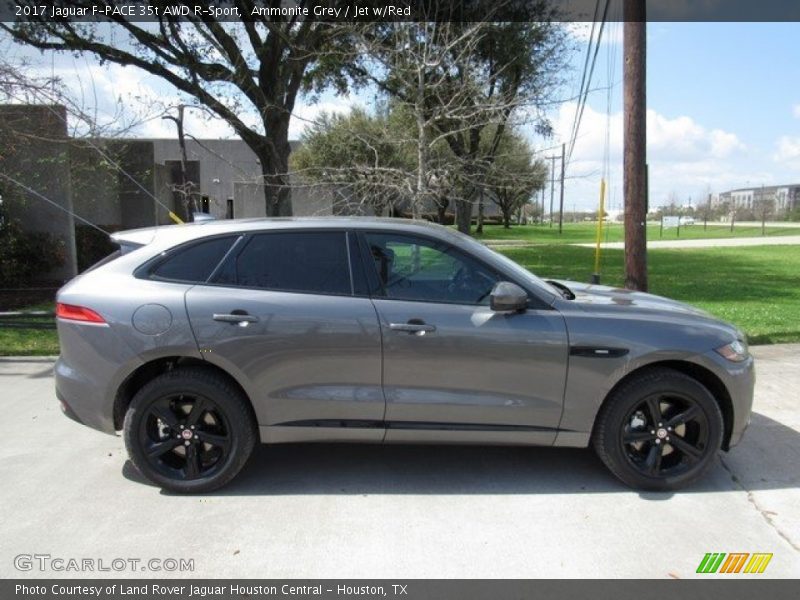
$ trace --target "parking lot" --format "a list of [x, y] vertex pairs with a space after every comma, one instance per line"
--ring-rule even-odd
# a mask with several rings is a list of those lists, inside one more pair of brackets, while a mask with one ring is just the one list
[[[63, 417], [54, 396], [51, 359], [0, 359], [0, 437], [0, 495], [4, 534], [0, 540], [0, 577], [82, 577], [94, 573], [15, 568], [16, 555], [48, 554], [53, 558], [102, 560], [107, 567], [114, 560], [193, 559], [194, 572], [112, 570], [93, 576], [290, 577], [373, 578], [692, 577], [705, 552], [763, 552], [775, 554], [762, 577], [800, 577], [800, 344], [755, 347], [758, 376], [753, 422], [741, 445], [722, 457], [702, 484], [677, 494], [639, 493], [618, 483], [589, 450], [502, 447], [362, 446], [296, 445], [259, 448], [245, 470], [229, 487], [208, 496], [172, 496], [144, 482], [126, 458], [122, 439], [94, 432]], [[752, 577], [740, 574], [704, 577]]]

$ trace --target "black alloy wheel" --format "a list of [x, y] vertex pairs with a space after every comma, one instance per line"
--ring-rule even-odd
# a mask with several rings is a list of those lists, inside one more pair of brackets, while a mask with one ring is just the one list
[[190, 480], [210, 476], [224, 464], [231, 447], [230, 425], [221, 409], [210, 398], [191, 394], [164, 395], [149, 405], [146, 415], [140, 422], [139, 441], [152, 468], [164, 476], [174, 479]]
[[613, 390], [598, 413], [592, 439], [597, 454], [613, 474], [629, 486], [640, 489], [659, 491], [674, 490], [692, 483], [703, 475], [712, 465], [721, 446], [724, 432], [724, 419], [718, 402], [707, 388], [689, 375], [671, 369], [655, 367], [636, 373]]
[[218, 372], [202, 367], [179, 367], [158, 376], [142, 387], [135, 395], [125, 416], [124, 429], [125, 443], [132, 462], [145, 477], [165, 489], [177, 492], [208, 492], [227, 484], [242, 468], [251, 454], [259, 435], [249, 401], [238, 387]]

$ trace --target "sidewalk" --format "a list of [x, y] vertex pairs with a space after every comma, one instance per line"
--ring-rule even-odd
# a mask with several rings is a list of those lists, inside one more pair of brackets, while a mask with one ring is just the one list
[[[774, 236], [730, 238], [688, 239], [654, 240], [648, 241], [648, 249], [671, 248], [698, 248], [731, 247], [774, 245], [800, 245], [800, 234], [791, 236]], [[539, 242], [534, 242], [519, 240], [491, 240], [483, 243], [490, 247], [528, 247], [546, 245], [553, 244], [547, 241]], [[624, 249], [624, 242], [603, 242], [600, 246], [604, 249]], [[576, 243], [568, 245], [594, 248], [596, 244], [592, 243]]]

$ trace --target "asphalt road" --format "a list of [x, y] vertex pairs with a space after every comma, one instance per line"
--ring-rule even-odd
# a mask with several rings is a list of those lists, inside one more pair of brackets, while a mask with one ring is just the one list
[[[754, 348], [758, 361], [757, 395], [752, 425], [741, 445], [722, 457], [707, 479], [696, 487], [677, 494], [640, 493], [626, 488], [610, 476], [590, 451], [564, 449], [298, 445], [260, 448], [238, 479], [229, 487], [213, 495], [188, 497], [167, 494], [143, 481], [127, 460], [121, 438], [90, 431], [62, 416], [53, 395], [52, 362], [46, 359], [0, 359], [0, 482], [0, 577], [120, 576], [409, 578], [492, 577], [691, 577], [706, 552], [767, 552], [775, 555], [762, 577], [800, 577], [800, 344]], [[129, 570], [104, 572], [50, 571], [15, 569], [16, 555], [48, 554], [53, 559], [94, 559], [94, 568], [113, 568], [113, 559], [194, 559], [194, 572]], [[739, 574], [703, 577], [753, 577]]]

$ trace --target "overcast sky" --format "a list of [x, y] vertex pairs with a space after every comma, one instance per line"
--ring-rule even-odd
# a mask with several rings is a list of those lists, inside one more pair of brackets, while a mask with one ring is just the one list
[[[649, 23], [647, 100], [651, 206], [665, 204], [672, 195], [681, 203], [697, 203], [708, 193], [738, 187], [800, 182], [800, 25], [793, 23]], [[579, 135], [567, 171], [565, 210], [596, 207], [601, 175], [608, 174], [610, 208], [621, 209], [622, 119], [622, 23], [607, 25]], [[58, 75], [89, 106], [96, 106], [101, 114], [111, 115], [118, 101], [143, 100], [146, 107], [155, 97], [164, 102], [179, 102], [177, 93], [168, 85], [135, 69], [100, 65], [90, 57], [55, 56], [21, 48], [0, 38], [0, 50], [13, 59], [27, 59], [37, 72]], [[352, 105], [370, 106], [375, 104], [369, 92], [347, 97], [325, 94], [314, 103], [300, 100], [291, 124], [291, 136], [296, 139], [320, 111], [348, 111]], [[546, 149], [568, 140], [575, 116], [575, 104], [567, 101], [550, 114], [556, 133], [550, 140], [530, 138], [545, 155], [553, 153]], [[186, 131], [202, 138], [231, 137], [232, 133], [224, 123], [206, 120], [196, 111], [188, 117]], [[573, 33], [578, 41], [571, 78], [574, 83], [563, 91], [566, 98], [577, 92], [590, 26], [575, 25]], [[174, 137], [174, 125], [157, 117], [139, 125], [134, 134], [146, 137]]]

